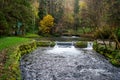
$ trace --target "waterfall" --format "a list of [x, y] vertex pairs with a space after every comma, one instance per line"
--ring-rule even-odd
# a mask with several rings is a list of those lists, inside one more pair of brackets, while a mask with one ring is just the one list
[[56, 41], [56, 44], [54, 48], [73, 48], [74, 46], [74, 42], [60, 42]]
[[87, 49], [93, 49], [93, 42], [88, 42], [87, 45]]
[[74, 46], [74, 42], [60, 42], [56, 41], [56, 44], [52, 50], [48, 50], [47, 52], [51, 54], [51, 53], [56, 54], [66, 54], [71, 55], [80, 54], [81, 52], [77, 50]]

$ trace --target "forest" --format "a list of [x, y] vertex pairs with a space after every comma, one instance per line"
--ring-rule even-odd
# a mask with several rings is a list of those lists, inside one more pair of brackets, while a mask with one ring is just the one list
[[[0, 0], [0, 59], [0, 69], [1, 69], [0, 73], [0, 77], [3, 76], [0, 79], [7, 80], [5, 76], [13, 73], [6, 73], [5, 72], [10, 69], [4, 69], [5, 64], [6, 64], [8, 53], [11, 48], [10, 47], [14, 44], [19, 45], [25, 42], [25, 41], [28, 42], [32, 39], [37, 38], [35, 37], [39, 38], [44, 41], [44, 38], [46, 41], [49, 37], [51, 38], [65, 36], [77, 36], [81, 37], [88, 38], [94, 42], [94, 50], [99, 53], [106, 57], [112, 64], [118, 67], [120, 67], [120, 0]], [[1, 73], [5, 73], [6, 75], [2, 75]], [[13, 36], [13, 41], [9, 38], [12, 38]], [[11, 78], [11, 80], [15, 80], [13, 79]], [[7, 40], [4, 39], [7, 38]]]
[[[111, 32], [110, 34], [105, 33], [106, 35], [105, 37], [105, 35], [102, 37], [108, 38], [113, 37], [119, 39], [120, 38], [119, 35], [120, 30], [119, 27], [119, 17], [120, 19], [119, 11], [119, 7], [120, 1], [118, 0], [103, 0], [99, 1], [95, 0], [31, 0], [29, 1], [25, 0], [21, 0], [17, 1], [13, 0], [9, 1], [5, 0], [0, 0], [0, 34], [1, 36], [6, 35], [23, 35], [27, 33], [36, 33], [40, 35], [48, 33], [47, 32], [52, 35], [56, 34], [63, 35], [60, 33], [76, 34], [85, 33], [95, 31], [98, 33], [97, 37], [99, 37], [100, 30], [104, 28], [106, 29], [109, 28]], [[44, 24], [46, 20], [47, 22], [47, 18], [43, 20], [43, 18], [47, 16], [48, 15], [49, 15], [54, 19], [51, 21], [50, 22], [48, 18], [49, 23], [47, 24]], [[49, 27], [49, 24], [51, 22], [53, 22], [53, 25], [50, 25], [53, 27]], [[89, 28], [89, 31], [86, 31], [86, 28]], [[41, 21], [44, 22], [44, 23], [41, 23]], [[111, 33], [114, 35], [110, 35]], [[104, 30], [101, 31], [105, 32]], [[116, 41], [119, 42], [119, 41], [120, 40]]]

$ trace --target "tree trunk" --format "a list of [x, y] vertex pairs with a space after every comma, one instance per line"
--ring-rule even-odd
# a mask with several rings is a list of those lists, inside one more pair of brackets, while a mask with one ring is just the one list
[[120, 49], [120, 42], [118, 40], [116, 35], [114, 34], [113, 33], [113, 37], [115, 40], [116, 44], [116, 48], [119, 49]]

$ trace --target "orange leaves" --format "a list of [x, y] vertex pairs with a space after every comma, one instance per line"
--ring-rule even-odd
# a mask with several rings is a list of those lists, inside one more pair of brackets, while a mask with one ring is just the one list
[[40, 25], [39, 30], [43, 33], [50, 33], [51, 30], [54, 25], [54, 18], [50, 15], [49, 14], [47, 15], [43, 18], [44, 19], [40, 21]]

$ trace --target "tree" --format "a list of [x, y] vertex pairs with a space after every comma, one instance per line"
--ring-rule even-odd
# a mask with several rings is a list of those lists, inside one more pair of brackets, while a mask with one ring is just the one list
[[44, 19], [40, 21], [40, 25], [39, 30], [42, 34], [47, 34], [45, 33], [49, 34], [52, 33], [52, 29], [54, 25], [54, 18], [50, 15], [49, 14], [47, 15], [43, 18]]
[[[31, 5], [31, 0], [27, 1], [29, 0], [9, 0], [11, 1], [4, 0], [0, 0], [0, 16], [4, 16], [0, 19], [0, 28], [1, 26], [0, 31], [2, 32], [6, 32], [6, 33], [11, 35], [11, 33], [12, 35], [15, 31], [12, 29], [16, 27], [17, 29], [18, 25], [18, 22], [21, 22], [22, 24], [20, 27], [22, 28], [21, 31], [23, 30], [23, 27], [26, 31], [29, 31], [31, 27], [33, 24], [31, 24], [33, 21], [33, 14], [34, 16]], [[24, 24], [24, 28], [23, 26]]]
[[38, 15], [41, 21], [46, 14], [47, 14], [47, 10], [46, 6], [47, 4], [46, 0], [39, 0], [39, 10]]
[[[90, 21], [93, 26], [93, 27], [97, 27], [98, 31], [100, 36], [102, 36], [102, 39], [103, 40], [104, 40], [104, 36], [100, 35], [102, 34], [99, 32], [102, 32], [98, 29], [104, 27], [102, 31], [104, 31], [105, 27], [106, 29], [108, 25], [109, 27], [112, 32], [110, 35], [112, 36], [109, 36], [110, 38], [105, 37], [108, 39], [111, 39], [112, 38], [116, 43], [117, 48], [119, 49], [120, 47], [119, 37], [118, 34], [119, 36], [120, 26], [120, 1], [118, 0], [98, 0], [100, 1], [94, 0], [85, 0], [86, 4], [87, 2], [88, 8], [88, 15], [89, 13], [88, 17], [90, 18]], [[106, 35], [106, 33], [103, 34]]]
[[63, 26], [63, 31], [67, 31], [69, 29], [75, 29], [73, 28], [74, 24], [74, 0], [65, 0], [64, 5], [64, 12], [62, 20], [63, 21], [63, 25], [62, 28]]
[[39, 20], [41, 21], [45, 15], [46, 16], [48, 14], [49, 14], [54, 17], [55, 27], [54, 31], [56, 32], [56, 28], [57, 29], [61, 26], [58, 26], [62, 24], [62, 20], [64, 12], [64, 6], [63, 2], [64, 4], [64, 0], [39, 0], [39, 5], [40, 3], [39, 7], [39, 11], [38, 16], [39, 14]]
[[78, 28], [76, 27], [79, 27], [79, 0], [75, 0], [74, 5], [74, 30], [78, 31], [77, 30]]

